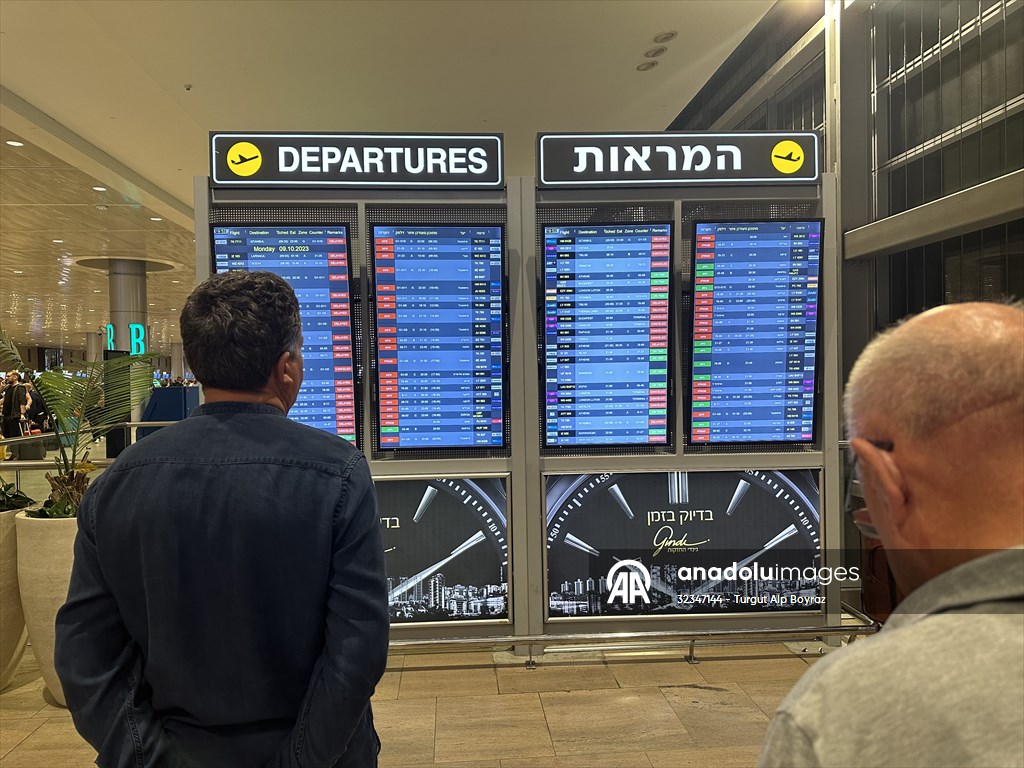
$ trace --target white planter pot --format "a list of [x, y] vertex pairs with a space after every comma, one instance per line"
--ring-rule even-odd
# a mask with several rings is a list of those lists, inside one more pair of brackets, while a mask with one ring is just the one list
[[17, 543], [15, 517], [19, 510], [0, 511], [0, 690], [6, 688], [11, 681], [23, 655], [26, 646], [27, 634], [19, 591], [17, 564]]
[[24, 615], [33, 652], [38, 662], [47, 689], [60, 705], [66, 706], [63, 692], [55, 670], [54, 658], [56, 613], [66, 600], [73, 561], [73, 546], [77, 528], [77, 518], [49, 519], [29, 518], [21, 511], [16, 517], [18, 548], [18, 577]]

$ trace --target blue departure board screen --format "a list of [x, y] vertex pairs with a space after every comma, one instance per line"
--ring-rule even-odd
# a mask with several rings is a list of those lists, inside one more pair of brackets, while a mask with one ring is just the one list
[[377, 436], [381, 450], [499, 448], [505, 445], [505, 416], [503, 230], [500, 226], [373, 225], [373, 245], [377, 378]]
[[651, 445], [668, 445], [671, 420], [669, 389], [670, 364], [669, 339], [671, 251], [671, 224], [644, 224], [556, 225], [544, 227], [544, 447]]
[[347, 228], [343, 226], [276, 225], [272, 226], [213, 226], [214, 264], [217, 273], [233, 270], [270, 271], [284, 278], [294, 289], [299, 302], [303, 333], [304, 382], [289, 416], [294, 420], [326, 431], [357, 444], [357, 410]]
[[755, 442], [811, 443], [815, 438], [815, 407], [818, 331], [817, 315], [823, 224], [821, 220], [795, 221], [695, 222], [690, 442], [697, 445]]

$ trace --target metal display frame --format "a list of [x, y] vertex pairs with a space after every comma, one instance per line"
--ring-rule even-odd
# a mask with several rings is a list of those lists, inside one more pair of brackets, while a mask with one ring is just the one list
[[[839, 433], [838, 235], [835, 228], [836, 183], [834, 175], [824, 174], [820, 185], [635, 189], [537, 190], [535, 177], [509, 177], [503, 191], [410, 191], [212, 188], [208, 176], [195, 178], [196, 268], [197, 284], [208, 277], [212, 268], [211, 243], [203, 234], [219, 212], [229, 209], [355, 206], [350, 230], [350, 281], [361, 293], [362, 307], [370, 307], [368, 206], [391, 205], [426, 208], [504, 206], [509, 324], [510, 453], [506, 456], [451, 459], [366, 456], [372, 476], [381, 479], [504, 476], [507, 492], [508, 558], [508, 619], [392, 625], [391, 634], [396, 645], [438, 643], [464, 647], [513, 645], [519, 654], [530, 654], [549, 637], [553, 645], [565, 644], [558, 638], [684, 633], [807, 631], [837, 627], [842, 613], [839, 581], [824, 588], [825, 610], [626, 618], [548, 618], [544, 477], [551, 474], [616, 471], [645, 472], [756, 469], [768, 470], [807, 469], [820, 471], [821, 566], [837, 566], [829, 557], [839, 553], [842, 490]], [[818, 436], [815, 444], [777, 452], [738, 451], [716, 452], [688, 451], [683, 441], [688, 391], [682, 391], [682, 301], [673, 301], [671, 316], [677, 347], [672, 358], [672, 377], [675, 382], [674, 450], [638, 455], [542, 455], [538, 416], [540, 382], [537, 374], [538, 302], [542, 297], [543, 256], [538, 251], [538, 208], [576, 205], [635, 206], [651, 203], [671, 206], [673, 227], [671, 285], [677, 299], [693, 286], [683, 278], [685, 222], [684, 205], [716, 206], [739, 201], [764, 206], [780, 202], [800, 202], [826, 221], [820, 287], [822, 390]], [[360, 405], [363, 446], [371, 446], [370, 344], [362, 343]]]

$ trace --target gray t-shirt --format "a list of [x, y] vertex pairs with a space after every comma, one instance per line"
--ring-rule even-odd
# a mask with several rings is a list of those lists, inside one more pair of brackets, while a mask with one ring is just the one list
[[1024, 765], [1024, 548], [1015, 548], [982, 556], [942, 574], [918, 588], [901, 603], [877, 636], [858, 642], [819, 661], [796, 685], [775, 713], [758, 764], [763, 768], [817, 766], [892, 766], [896, 768], [956, 766], [987, 768]]

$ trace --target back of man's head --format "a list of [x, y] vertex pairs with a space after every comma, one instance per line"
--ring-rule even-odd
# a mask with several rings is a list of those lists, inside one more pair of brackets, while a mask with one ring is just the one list
[[[848, 431], [859, 460], [869, 516], [886, 548], [932, 552], [921, 558], [916, 577], [905, 570], [903, 579], [911, 588], [926, 578], [972, 556], [972, 550], [1005, 548], [1024, 544], [1024, 314], [1020, 304], [968, 303], [940, 307], [916, 316], [879, 336], [865, 349], [850, 375], [845, 401]], [[945, 564], [939, 562], [938, 550], [944, 550]]]
[[900, 435], [922, 441], [966, 418], [992, 408], [1020, 409], [1024, 403], [1024, 312], [1021, 304], [967, 303], [941, 306], [912, 318], [879, 335], [864, 350], [851, 372], [845, 395], [847, 425], [850, 436], [880, 437], [866, 432], [865, 423], [869, 420], [885, 421], [889, 440]]
[[232, 271], [212, 276], [193, 291], [182, 309], [179, 323], [185, 356], [197, 380], [206, 387], [249, 392], [260, 390], [267, 382], [274, 365], [284, 351], [298, 351], [302, 336], [301, 320], [297, 298], [290, 285], [280, 277], [268, 272]]

